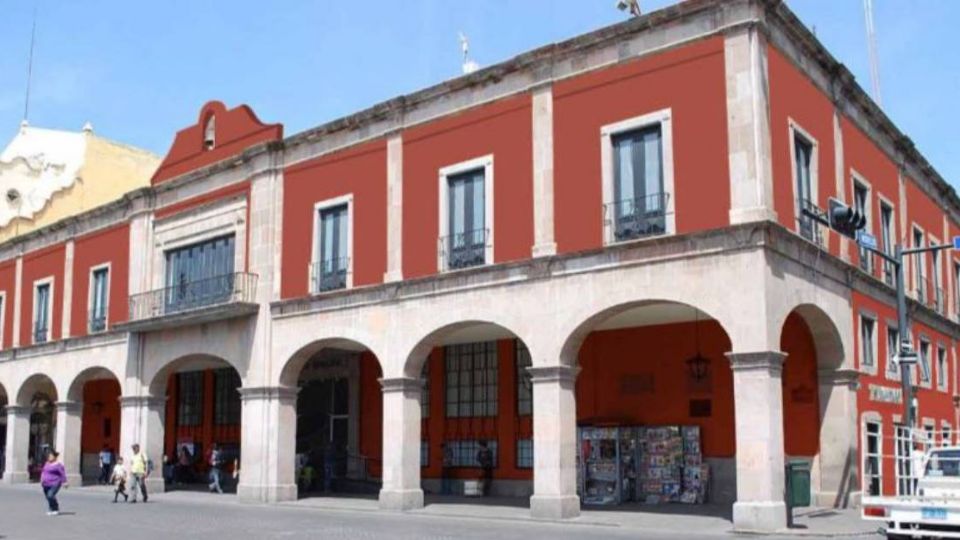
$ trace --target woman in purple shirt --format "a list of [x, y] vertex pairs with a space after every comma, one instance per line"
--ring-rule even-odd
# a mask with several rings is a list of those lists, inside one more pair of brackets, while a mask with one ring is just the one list
[[64, 465], [57, 461], [59, 454], [51, 450], [41, 471], [40, 482], [49, 507], [48, 516], [54, 516], [59, 514], [59, 505], [56, 497], [61, 487], [68, 485]]

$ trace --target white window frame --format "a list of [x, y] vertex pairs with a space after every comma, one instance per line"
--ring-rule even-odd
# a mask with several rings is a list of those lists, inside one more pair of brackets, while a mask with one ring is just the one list
[[[910, 272], [913, 277], [912, 281], [913, 287], [908, 294], [925, 306], [927, 298], [919, 298], [919, 291], [921, 278], [925, 279], [927, 274], [927, 266], [925, 253], [918, 254], [919, 266], [919, 271], [921, 275], [917, 275], [917, 267], [916, 263], [911, 262], [910, 267]], [[915, 246], [915, 238], [918, 232], [925, 243], [927, 238], [926, 232], [919, 226], [912, 222], [910, 229], [909, 244], [910, 248], [923, 247], [925, 246]], [[924, 295], [928, 296], [929, 291], [924, 288]]]
[[953, 287], [952, 290], [951, 301], [953, 306], [952, 319], [960, 321], [960, 260], [950, 257], [951, 265], [950, 269]]
[[[866, 477], [867, 463], [871, 457], [875, 457], [878, 465], [876, 475], [880, 488], [880, 494], [883, 495], [883, 424], [882, 419], [877, 413], [866, 413], [862, 415], [861, 427], [862, 441], [861, 440], [862, 456], [861, 470], [863, 473], [862, 483], [865, 492], [869, 487], [870, 483]], [[874, 424], [878, 426], [877, 437], [877, 454], [872, 454], [868, 453], [868, 435], [867, 424]]]
[[943, 420], [941, 423], [940, 436], [941, 442], [940, 446], [951, 446], [953, 443], [953, 432], [952, 425], [947, 421]]
[[[932, 388], [934, 376], [935, 364], [932, 355], [934, 349], [932, 340], [924, 334], [920, 334], [917, 339], [917, 346], [916, 350], [918, 355], [918, 374], [920, 386], [926, 388]], [[927, 347], [927, 381], [923, 380], [923, 346], [925, 343]]]
[[899, 366], [895, 366], [893, 359], [899, 351], [901, 337], [897, 324], [887, 321], [884, 336], [886, 341], [891, 330], [897, 331], [897, 339], [892, 348], [887, 342], [887, 349], [885, 369], [885, 375], [887, 380], [891, 380], [900, 381], [900, 371]]
[[96, 333], [108, 331], [110, 326], [109, 319], [110, 293], [110, 288], [112, 276], [112, 267], [111, 262], [106, 262], [90, 268], [88, 276], [88, 298], [86, 319], [88, 333], [92, 333], [90, 330], [90, 316], [93, 308], [95, 291], [94, 290], [95, 281], [94, 276], [97, 271], [105, 269], [107, 273], [106, 278], [104, 305], [104, 329]]
[[[918, 478], [917, 471], [913, 471], [913, 465], [912, 454], [914, 443], [914, 437], [911, 436], [911, 430], [900, 424], [894, 423], [894, 457], [895, 491], [895, 495], [909, 495], [913, 493], [916, 479]], [[907, 455], [901, 455], [901, 448], [906, 448]], [[901, 489], [902, 485], [907, 486], [906, 490]], [[905, 470], [906, 474], [901, 474], [901, 469]]]
[[[796, 218], [792, 228], [799, 236], [801, 232], [800, 225], [801, 208], [797, 183], [797, 170], [796, 139], [798, 135], [811, 145], [810, 186], [812, 203], [819, 205], [819, 141], [804, 129], [792, 118], [788, 118], [788, 134], [791, 174], [791, 187], [793, 195], [793, 202]], [[819, 239], [818, 223], [813, 222], [814, 240]]]
[[[864, 204], [865, 224], [864, 231], [872, 234], [873, 230], [872, 223], [873, 189], [872, 184], [861, 174], [856, 169], [850, 168], [851, 176], [851, 194], [853, 199], [851, 202], [851, 207], [855, 207], [856, 203], [856, 190], [858, 184], [866, 189], [866, 199]], [[874, 275], [876, 270], [872, 253], [865, 250], [858, 250], [858, 252], [867, 253], [867, 266], [865, 270], [869, 275]]]
[[[877, 194], [878, 204], [878, 229], [881, 233], [879, 238], [881, 250], [889, 255], [893, 256], [898, 237], [896, 224], [897, 220], [896, 207], [895, 203], [878, 192]], [[888, 232], [888, 236], [890, 243], [890, 248], [888, 253], [883, 244], [884, 227], [882, 210], [884, 206], [889, 207], [891, 214], [890, 228]], [[885, 274], [885, 268], [890, 267], [892, 275], [892, 285], [895, 286], [896, 282], [896, 269], [889, 262], [884, 260], [881, 265], [881, 279], [883, 279]]]
[[[494, 262], [495, 231], [494, 214], [494, 154], [488, 154], [479, 157], [442, 167], [438, 170], [438, 190], [439, 196], [438, 229], [439, 233], [438, 238], [446, 238], [449, 234], [449, 178], [456, 175], [483, 168], [484, 174], [484, 225], [489, 231], [484, 250], [484, 264], [488, 265]], [[447, 248], [438, 249], [437, 260], [437, 267], [439, 272], [457, 271], [461, 269], [448, 269], [445, 264], [444, 252]]]
[[[933, 303], [932, 308], [939, 313], [941, 312], [936, 309], [936, 299], [937, 289], [941, 290], [941, 302], [945, 302], [946, 291], [944, 290], [943, 275], [943, 263], [944, 259], [941, 250], [929, 252], [931, 266], [929, 280], [931, 284], [931, 289], [929, 292], [930, 301]], [[931, 234], [926, 237], [927, 246], [940, 245], [940, 240]], [[927, 258], [927, 252], [922, 255], [925, 263]]]
[[307, 274], [307, 290], [312, 294], [318, 294], [314, 282], [313, 269], [320, 260], [321, 254], [318, 250], [322, 224], [320, 218], [320, 213], [325, 210], [346, 204], [348, 228], [346, 256], [348, 260], [345, 289], [350, 289], [353, 285], [353, 271], [354, 259], [353, 255], [354, 235], [354, 196], [353, 192], [340, 196], [316, 202], [313, 207], [312, 221], [313, 225], [310, 265]]
[[0, 292], [0, 350], [2, 350], [4, 341], [5, 333], [5, 314], [7, 307], [6, 303], [7, 301], [7, 294], [5, 289]]
[[33, 295], [32, 302], [33, 306], [30, 331], [30, 340], [32, 344], [38, 344], [35, 340], [35, 332], [38, 315], [38, 287], [45, 285], [49, 285], [50, 292], [49, 295], [48, 318], [48, 323], [46, 331], [46, 339], [44, 343], [52, 341], [53, 317], [53, 313], [55, 302], [55, 280], [53, 275], [33, 281]]
[[[878, 350], [878, 331], [879, 327], [878, 318], [874, 314], [866, 312], [860, 312], [858, 319], [858, 327], [859, 357], [860, 371], [866, 374], [876, 375], [878, 367], [879, 360], [877, 352]], [[863, 328], [865, 320], [872, 322], [873, 328], [871, 339], [871, 343], [873, 362], [871, 366], [864, 363], [865, 353], [865, 345], [863, 337]]]
[[[666, 108], [605, 125], [600, 128], [602, 193], [604, 209], [615, 203], [615, 175], [613, 137], [619, 134], [653, 126], [659, 124], [661, 132], [661, 147], [663, 183], [663, 192], [667, 194], [665, 213], [665, 229], [664, 236], [676, 234], [675, 212], [676, 196], [674, 173], [674, 155], [672, 125], [672, 108]], [[603, 226], [603, 245], [619, 243], [615, 238], [615, 228]]]
[[[936, 384], [938, 391], [948, 392], [949, 388], [949, 378], [951, 374], [949, 353], [947, 347], [940, 342], [937, 342], [934, 348], [936, 356], [935, 367], [937, 380]], [[943, 375], [940, 364], [940, 354], [941, 350], [944, 354], [943, 359], [943, 363], [947, 373]]]

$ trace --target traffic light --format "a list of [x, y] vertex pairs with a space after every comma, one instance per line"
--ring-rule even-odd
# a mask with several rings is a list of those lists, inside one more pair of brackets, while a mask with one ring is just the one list
[[857, 239], [857, 231], [864, 228], [866, 224], [866, 216], [862, 214], [854, 208], [846, 205], [835, 198], [830, 198], [829, 201], [828, 215], [831, 228], [841, 234], [855, 240]]

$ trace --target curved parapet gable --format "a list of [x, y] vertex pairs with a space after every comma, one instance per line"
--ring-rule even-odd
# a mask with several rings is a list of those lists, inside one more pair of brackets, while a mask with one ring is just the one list
[[248, 148], [260, 143], [283, 139], [283, 124], [263, 124], [249, 106], [243, 104], [229, 110], [221, 101], [210, 101], [202, 107], [196, 124], [190, 126], [179, 131], [164, 159], [151, 180], [151, 184], [155, 185], [189, 172], [238, 155]]

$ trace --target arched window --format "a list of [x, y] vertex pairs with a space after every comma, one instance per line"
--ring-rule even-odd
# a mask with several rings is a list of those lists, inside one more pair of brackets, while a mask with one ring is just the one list
[[215, 117], [211, 116], [207, 121], [204, 130], [204, 149], [209, 150], [213, 149], [215, 145]]

